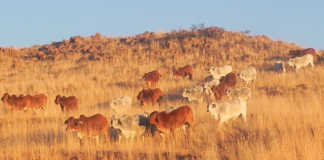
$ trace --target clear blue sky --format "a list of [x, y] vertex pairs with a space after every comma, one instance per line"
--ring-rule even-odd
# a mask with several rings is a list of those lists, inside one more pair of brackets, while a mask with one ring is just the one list
[[250, 30], [252, 34], [264, 34], [275, 40], [282, 40], [296, 43], [303, 47], [312, 47], [316, 49], [324, 49], [324, 0], [318, 0], [226, 0], [164, 0], [159, 2], [150, 0], [115, 1], [103, 0], [19, 0], [7, 0], [1, 2], [0, 17], [0, 46], [5, 47], [12, 45], [18, 47], [26, 47], [38, 44], [50, 43], [54, 41], [60, 41], [76, 35], [90, 36], [98, 32], [106, 36], [122, 36], [133, 35], [147, 31], [168, 31], [182, 29], [188, 29], [194, 24], [204, 24], [207, 26], [217, 26], [232, 31]]

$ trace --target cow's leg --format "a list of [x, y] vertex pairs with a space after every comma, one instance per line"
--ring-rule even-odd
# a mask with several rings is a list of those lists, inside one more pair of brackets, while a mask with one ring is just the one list
[[150, 86], [152, 85], [152, 82], [151, 81], [147, 81], [147, 85]]
[[192, 74], [189, 73], [188, 75], [190, 80], [192, 80], [193, 76], [192, 78]]
[[249, 82], [249, 80], [245, 81], [246, 88], [248, 86]]
[[219, 117], [219, 123], [220, 125], [224, 123], [227, 119], [225, 116], [218, 115]]
[[296, 70], [296, 71], [300, 69], [300, 68], [299, 64], [298, 66], [295, 66]]
[[244, 123], [245, 122], [247, 122], [246, 113], [247, 112], [245, 112], [241, 113]]
[[99, 135], [97, 135], [96, 137], [95, 135], [96, 144], [99, 144]]
[[110, 139], [109, 133], [108, 132], [104, 132], [105, 140], [105, 142], [109, 141]]
[[83, 146], [83, 139], [82, 141], [83, 137], [82, 133], [78, 132], [77, 131], [77, 136], [79, 139], [80, 146]]
[[315, 67], [314, 66], [313, 60], [312, 62], [310, 62], [311, 67]]
[[77, 131], [77, 135], [81, 140], [83, 137], [82, 133], [78, 132]]

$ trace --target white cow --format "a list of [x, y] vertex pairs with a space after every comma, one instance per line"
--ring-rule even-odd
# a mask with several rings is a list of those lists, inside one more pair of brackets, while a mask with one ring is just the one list
[[[148, 121], [148, 115], [146, 114], [139, 114], [135, 115], [123, 115], [119, 117], [113, 116], [112, 115], [111, 122], [111, 126], [112, 128], [120, 130], [122, 137], [123, 135], [126, 139], [130, 139], [132, 140], [135, 138], [144, 134], [149, 124]], [[119, 139], [120, 141], [120, 137], [118, 137]]]
[[245, 100], [238, 98], [235, 99], [228, 102], [213, 103], [207, 105], [207, 112], [209, 112], [216, 118], [214, 119], [221, 121], [218, 123], [222, 124], [222, 123], [234, 118], [236, 118], [242, 115], [244, 121], [246, 121], [247, 103]]
[[226, 75], [231, 72], [232, 72], [232, 67], [229, 65], [225, 65], [221, 67], [212, 67], [209, 69], [209, 73], [213, 76], [213, 78], [218, 80], [222, 77]]
[[182, 94], [183, 97], [188, 99], [189, 102], [198, 101], [202, 101], [203, 91], [203, 87], [199, 85], [197, 85], [189, 88], [185, 88]]
[[246, 87], [241, 87], [243, 88], [231, 88], [226, 90], [226, 92], [227, 96], [231, 99], [239, 98], [245, 100], [247, 100], [251, 98], [252, 92], [250, 88]]
[[277, 72], [284, 72], [282, 73], [286, 72], [285, 65], [284, 66], [285, 63], [281, 61], [276, 61], [274, 64], [274, 71]]
[[116, 113], [123, 113], [129, 109], [131, 108], [132, 101], [131, 97], [125, 96], [121, 96], [123, 97], [120, 97], [111, 101], [110, 104], [111, 109]]
[[255, 68], [253, 67], [249, 67], [245, 69], [240, 72], [239, 75], [240, 79], [241, 79], [246, 82], [247, 85], [250, 81], [252, 81], [256, 80], [257, 72]]
[[297, 70], [303, 67], [305, 67], [309, 65], [311, 65], [313, 68], [314, 64], [313, 56], [309, 54], [306, 54], [306, 55], [299, 57], [297, 57], [289, 59], [287, 64], [292, 67], [296, 69]]

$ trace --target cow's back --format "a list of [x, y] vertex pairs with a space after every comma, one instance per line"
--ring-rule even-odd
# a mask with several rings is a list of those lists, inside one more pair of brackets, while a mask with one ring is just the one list
[[30, 104], [30, 103], [29, 99], [28, 99], [23, 96], [19, 96], [19, 97], [15, 95], [9, 96], [8, 94], [8, 98], [3, 102], [7, 104], [11, 107], [11, 109], [17, 110], [21, 110], [26, 109], [24, 108]]
[[90, 117], [86, 117], [82, 115], [80, 117], [78, 120], [80, 125], [78, 130], [83, 134], [84, 134], [89, 137], [90, 136], [96, 136], [102, 134], [104, 134], [108, 139], [108, 122], [106, 118], [102, 115], [101, 114], [97, 114]]
[[44, 107], [46, 105], [47, 101], [47, 96], [43, 94], [40, 94], [32, 96], [32, 102], [31, 100], [32, 106], [37, 107]]
[[60, 105], [62, 110], [65, 111], [70, 111], [77, 110], [78, 108], [78, 100], [75, 96], [63, 97], [65, 96], [61, 97], [60, 96], [59, 103]]
[[235, 100], [233, 100], [229, 102], [222, 103], [223, 110], [225, 114], [232, 115], [236, 115], [237, 113], [241, 113], [247, 109], [246, 102], [245, 100], [233, 99]]

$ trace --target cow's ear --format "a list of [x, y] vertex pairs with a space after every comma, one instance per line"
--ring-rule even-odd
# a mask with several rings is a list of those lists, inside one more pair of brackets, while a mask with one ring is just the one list
[[152, 119], [154, 123], [155, 122], [158, 122], [157, 117], [157, 111], [155, 111], [151, 113], [149, 117], [149, 119]]
[[68, 118], [68, 119], [64, 121], [64, 124], [68, 124], [69, 122], [70, 121], [74, 118], [72, 117]]

